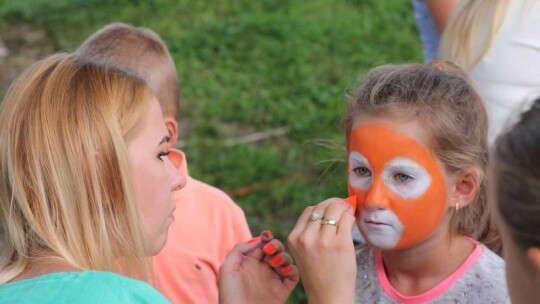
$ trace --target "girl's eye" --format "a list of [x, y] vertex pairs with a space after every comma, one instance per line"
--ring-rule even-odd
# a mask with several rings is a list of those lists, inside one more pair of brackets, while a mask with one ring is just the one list
[[364, 167], [356, 167], [358, 168], [354, 168], [353, 171], [354, 172], [359, 176], [363, 177], [367, 177], [371, 176], [371, 172], [368, 168]]
[[170, 151], [166, 151], [168, 152], [160, 152], [158, 155], [158, 159], [162, 160], [163, 162], [163, 157], [165, 157], [169, 155]]
[[413, 177], [407, 174], [399, 172], [394, 175], [394, 177], [398, 182], [402, 182], [403, 183], [408, 182], [414, 179]]

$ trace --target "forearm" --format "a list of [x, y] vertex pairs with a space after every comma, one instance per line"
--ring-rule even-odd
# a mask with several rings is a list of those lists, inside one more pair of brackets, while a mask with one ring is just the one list
[[456, 5], [458, 0], [425, 0], [426, 5], [429, 10], [433, 20], [435, 23], [440, 33], [442, 33], [450, 17], [452, 12]]

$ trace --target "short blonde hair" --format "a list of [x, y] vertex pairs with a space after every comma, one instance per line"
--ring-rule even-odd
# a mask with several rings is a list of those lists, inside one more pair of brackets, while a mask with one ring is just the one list
[[0, 111], [0, 205], [5, 233], [5, 242], [0, 259], [0, 283], [8, 282], [21, 273], [28, 264], [38, 259], [46, 258], [61, 259], [78, 268], [106, 271], [122, 271], [127, 275], [146, 278], [145, 247], [128, 163], [127, 144], [135, 134], [135, 130], [149, 103], [149, 91], [144, 81], [129, 72], [67, 54], [56, 54], [29, 67], [9, 88]]
[[414, 120], [419, 122], [425, 129], [430, 137], [430, 149], [445, 166], [448, 172], [455, 173], [473, 165], [479, 170], [480, 187], [474, 202], [451, 215], [451, 233], [469, 235], [489, 246], [497, 252], [500, 248], [500, 240], [491, 222], [487, 207], [487, 196], [485, 176], [488, 159], [487, 136], [487, 113], [481, 98], [471, 85], [463, 71], [451, 63], [438, 60], [426, 65], [387, 65], [378, 67], [370, 71], [363, 82], [349, 98], [347, 114], [344, 123], [348, 141], [355, 118], [359, 116], [396, 118], [407, 121]]
[[180, 95], [179, 83], [175, 64], [165, 44], [158, 34], [148, 28], [137, 28], [131, 25], [123, 23], [113, 23], [104, 27], [85, 40], [77, 51], [79, 55], [94, 59], [106, 61], [129, 69], [137, 73], [146, 80], [154, 96], [156, 96], [162, 107], [164, 114], [177, 120]]

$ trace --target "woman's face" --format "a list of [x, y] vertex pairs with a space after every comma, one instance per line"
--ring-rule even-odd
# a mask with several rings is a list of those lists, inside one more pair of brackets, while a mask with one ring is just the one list
[[428, 149], [428, 140], [422, 127], [416, 122], [399, 122], [381, 119], [361, 119], [354, 124], [349, 138], [348, 179], [349, 191], [357, 197], [357, 221], [362, 234], [372, 246], [382, 249], [406, 249], [427, 239], [438, 229], [442, 227], [443, 219], [447, 209], [447, 176], [439, 161]]
[[173, 212], [175, 208], [175, 202], [171, 193], [185, 186], [186, 178], [177, 171], [167, 156], [168, 131], [163, 120], [161, 108], [156, 98], [152, 96], [147, 111], [138, 127], [138, 133], [128, 145], [128, 151], [130, 159], [131, 169], [133, 175], [136, 198], [142, 222], [147, 253], [149, 255], [155, 255], [162, 249], [166, 242], [169, 225], [174, 221]]

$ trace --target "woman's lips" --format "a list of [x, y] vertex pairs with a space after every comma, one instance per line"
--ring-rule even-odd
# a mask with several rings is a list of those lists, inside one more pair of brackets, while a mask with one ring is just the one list
[[176, 208], [176, 205], [171, 212], [170, 211], [169, 218], [173, 221], [175, 220], [174, 213], [174, 212]]

